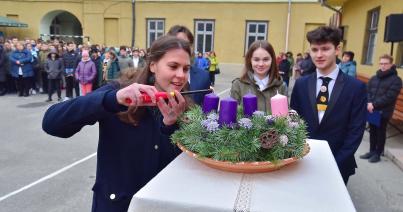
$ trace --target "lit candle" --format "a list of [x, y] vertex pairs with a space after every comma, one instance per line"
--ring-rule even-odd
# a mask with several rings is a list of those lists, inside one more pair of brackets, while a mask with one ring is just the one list
[[203, 105], [202, 109], [204, 114], [207, 114], [214, 110], [217, 111], [219, 102], [219, 97], [213, 93], [211, 93], [204, 96]]
[[288, 114], [288, 101], [286, 96], [282, 95], [277, 93], [276, 95], [271, 98], [271, 105], [272, 115], [275, 116], [287, 116]]
[[236, 123], [237, 110], [237, 106], [238, 104], [236, 100], [232, 98], [229, 97], [220, 101], [219, 120], [219, 124], [222, 125], [220, 126], [225, 125], [229, 126]]
[[247, 116], [251, 117], [253, 114], [257, 109], [257, 97], [254, 95], [250, 93], [249, 93], [244, 96], [243, 97], [243, 111], [245, 116]]

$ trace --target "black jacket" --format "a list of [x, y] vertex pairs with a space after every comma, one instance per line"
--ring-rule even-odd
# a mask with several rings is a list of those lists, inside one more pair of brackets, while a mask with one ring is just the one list
[[392, 117], [396, 101], [402, 87], [402, 80], [397, 74], [395, 67], [392, 67], [391, 69], [384, 72], [380, 70], [377, 71], [375, 76], [370, 79], [368, 83], [368, 102], [372, 102], [375, 110], [381, 111], [382, 117], [388, 119]]
[[74, 51], [69, 51], [71, 52], [66, 52], [63, 56], [64, 67], [67, 68], [75, 69], [80, 61], [80, 55]]
[[283, 74], [281, 74], [282, 78], [285, 79], [289, 79], [289, 71], [291, 66], [290, 62], [286, 59], [283, 60], [282, 59], [279, 65], [279, 68], [280, 72], [283, 72]]

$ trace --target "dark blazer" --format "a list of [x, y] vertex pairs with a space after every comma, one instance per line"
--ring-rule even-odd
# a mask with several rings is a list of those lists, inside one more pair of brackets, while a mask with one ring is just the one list
[[[210, 87], [210, 81], [209, 74], [207, 71], [203, 70], [200, 69], [195, 66], [191, 66], [190, 73], [190, 85], [189, 90], [194, 90], [209, 89]], [[193, 93], [192, 98], [196, 104], [201, 105], [206, 94], [206, 93], [202, 94], [194, 94]]]
[[123, 211], [127, 211], [132, 196], [179, 154], [180, 150], [172, 144], [169, 137], [178, 127], [177, 125], [169, 126], [165, 126], [162, 121], [162, 116], [155, 107], [148, 107], [144, 113], [144, 115], [138, 126], [134, 126], [123, 122], [118, 119], [116, 113], [128, 109], [118, 104], [116, 98], [117, 88], [111, 85], [107, 85], [87, 95], [53, 105], [48, 109], [44, 116], [42, 126], [44, 131], [51, 135], [66, 138], [70, 137], [81, 130], [84, 126], [99, 123], [99, 140], [97, 154], [97, 165], [95, 185], [93, 187], [94, 194], [92, 211], [118, 212]]
[[356, 163], [354, 155], [361, 142], [365, 128], [366, 118], [367, 97], [365, 84], [345, 74], [340, 70], [333, 89], [328, 107], [319, 125], [318, 113], [316, 105], [316, 86], [317, 74], [315, 73], [301, 78], [297, 80], [293, 89], [290, 106], [300, 114], [307, 124], [308, 137], [312, 139], [327, 140], [344, 180], [355, 173]]

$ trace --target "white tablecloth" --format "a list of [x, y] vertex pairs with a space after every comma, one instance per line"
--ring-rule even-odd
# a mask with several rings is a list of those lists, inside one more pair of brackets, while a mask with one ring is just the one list
[[343, 212], [356, 211], [340, 174], [327, 142], [318, 140], [308, 140], [312, 151], [300, 161], [273, 172], [258, 174], [238, 174], [212, 169], [183, 153], [179, 156], [138, 192], [133, 197], [129, 208], [129, 212], [180, 212], [184, 211], [195, 212], [268, 211], [313, 211], [327, 212], [332, 211]]

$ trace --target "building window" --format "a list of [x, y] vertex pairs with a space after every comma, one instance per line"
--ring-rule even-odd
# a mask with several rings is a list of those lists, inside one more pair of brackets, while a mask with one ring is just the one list
[[196, 37], [195, 42], [196, 51], [198, 52], [202, 52], [203, 53], [212, 51], [214, 46], [214, 20], [195, 20], [195, 33]]
[[268, 22], [264, 21], [247, 21], [246, 26], [246, 34], [245, 39], [246, 37], [245, 44], [245, 53], [247, 50], [254, 41], [259, 40], [267, 40], [268, 24]]
[[165, 20], [163, 19], [147, 19], [147, 48], [149, 48], [153, 42], [154, 41], [158, 38], [164, 35], [165, 24]]
[[365, 36], [364, 45], [363, 59], [362, 63], [368, 65], [372, 65], [373, 63], [374, 52], [378, 28], [378, 27], [380, 8], [376, 8], [376, 9], [371, 10], [368, 12], [367, 21], [366, 32]]

